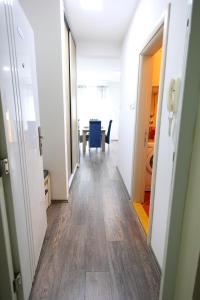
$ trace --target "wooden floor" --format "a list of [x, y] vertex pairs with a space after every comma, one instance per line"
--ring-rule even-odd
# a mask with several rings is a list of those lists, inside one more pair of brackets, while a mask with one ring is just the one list
[[117, 143], [115, 142], [105, 154], [95, 150], [81, 158], [81, 164], [71, 188], [69, 203], [57, 204], [51, 206], [48, 211], [48, 227], [33, 287], [30, 299], [35, 300], [43, 299], [60, 300], [130, 300], [158, 300], [159, 286], [159, 273], [146, 243], [144, 234], [137, 219], [130, 206], [127, 194], [124, 189], [115, 166], [116, 162], [116, 151]]

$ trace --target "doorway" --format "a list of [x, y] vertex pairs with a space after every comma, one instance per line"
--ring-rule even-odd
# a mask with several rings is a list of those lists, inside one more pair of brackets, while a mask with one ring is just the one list
[[164, 29], [164, 21], [151, 36], [140, 54], [139, 78], [138, 91], [138, 99], [136, 116], [134, 157], [133, 178], [133, 198], [132, 196], [133, 203], [133, 207], [147, 236], [148, 234], [152, 211], [155, 181], [155, 174], [157, 155], [158, 142], [162, 100], [162, 87], [160, 93], [160, 88], [164, 84], [162, 84], [164, 77], [164, 58], [163, 51], [165, 47], [163, 43]]

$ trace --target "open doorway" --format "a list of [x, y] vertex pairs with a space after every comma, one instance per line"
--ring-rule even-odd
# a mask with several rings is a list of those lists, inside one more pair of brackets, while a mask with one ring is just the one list
[[152, 57], [152, 77], [151, 96], [149, 99], [150, 103], [150, 107], [148, 119], [149, 121], [147, 125], [147, 130], [145, 139], [146, 153], [145, 174], [145, 178], [144, 195], [142, 205], [148, 217], [149, 217], [150, 203], [151, 190], [151, 186], [153, 166], [154, 148], [155, 140], [155, 136], [157, 125], [157, 120], [158, 98], [159, 88], [160, 76], [160, 72], [162, 53], [162, 48], [160, 48]]
[[149, 221], [151, 218], [152, 206], [155, 181], [155, 173], [157, 154], [160, 121], [161, 114], [162, 90], [160, 93], [160, 88], [163, 84], [164, 75], [164, 69], [163, 48], [165, 48], [163, 43], [164, 23], [162, 23], [152, 35], [146, 44], [140, 55], [139, 79], [138, 90], [138, 97], [136, 121], [135, 142], [133, 176], [133, 206], [144, 229], [146, 235], [148, 235], [149, 225]]
[[[92, 153], [97, 150], [97, 153], [105, 152], [108, 155], [116, 160], [119, 136], [119, 124], [120, 102], [120, 61], [118, 58], [106, 57], [107, 53], [103, 58], [97, 56], [94, 48], [94, 57], [89, 52], [88, 56], [84, 56], [80, 46], [78, 54], [78, 74], [77, 105], [80, 133], [80, 149], [82, 158], [88, 155], [92, 158]], [[101, 123], [101, 134], [90, 135], [89, 126], [95, 120]], [[95, 147], [90, 147], [91, 142], [95, 136], [101, 135], [100, 138], [102, 142], [95, 150]], [[111, 155], [111, 153], [116, 153], [116, 155]]]

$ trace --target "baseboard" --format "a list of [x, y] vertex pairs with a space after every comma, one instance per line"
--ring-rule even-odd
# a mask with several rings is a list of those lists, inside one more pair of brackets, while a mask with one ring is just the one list
[[79, 169], [79, 163], [77, 163], [75, 167], [74, 171], [71, 175], [69, 181], [69, 190], [71, 186], [77, 170], [78, 167]]
[[119, 170], [118, 166], [116, 166], [116, 168], [118, 175], [119, 175], [123, 190], [124, 190], [126, 194], [130, 201], [131, 198], [128, 191], [123, 179]]
[[159, 276], [161, 277], [162, 273], [161, 268], [156, 257], [152, 248], [151, 245], [148, 245], [149, 248], [152, 256], [153, 258], [153, 260], [157, 270]]
[[[150, 244], [147, 244], [151, 254], [157, 270], [159, 276], [161, 277], [162, 272], [159, 264], [156, 257]], [[118, 166], [116, 166], [116, 169], [120, 178], [121, 183], [125, 192], [126, 193], [128, 198], [130, 199], [128, 200], [131, 200], [131, 198], [129, 194], [127, 189], [120, 172]], [[138, 218], [137, 213], [136, 214], [135, 210], [133, 206], [133, 203], [130, 203], [130, 201], [129, 202], [131, 209], [132, 213]], [[137, 224], [140, 224], [141, 228], [143, 231], [144, 232], [143, 228], [140, 222]], [[144, 234], [145, 236], [145, 233]]]
[[63, 200], [59, 199], [61, 200], [51, 200], [51, 204], [54, 204], [52, 205], [57, 204], [64, 203], [68, 203], [68, 200]]

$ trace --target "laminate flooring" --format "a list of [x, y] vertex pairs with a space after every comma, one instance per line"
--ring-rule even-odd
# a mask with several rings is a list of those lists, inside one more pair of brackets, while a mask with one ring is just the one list
[[116, 168], [116, 162], [117, 142], [113, 142], [108, 150], [104, 154], [99, 150], [91, 150], [89, 155], [81, 156], [81, 163], [73, 182], [70, 192], [69, 203], [61, 203], [52, 205], [48, 210], [48, 226], [35, 277], [30, 298], [32, 300], [46, 299], [59, 300], [157, 300], [159, 293], [160, 274], [150, 251], [146, 243], [146, 238], [135, 214], [131, 208], [128, 197]]

